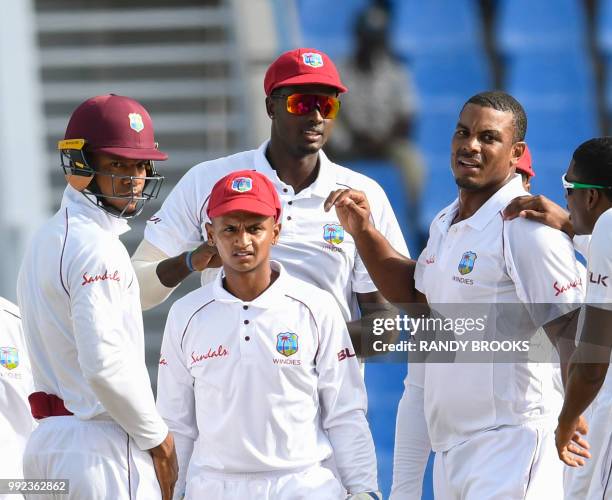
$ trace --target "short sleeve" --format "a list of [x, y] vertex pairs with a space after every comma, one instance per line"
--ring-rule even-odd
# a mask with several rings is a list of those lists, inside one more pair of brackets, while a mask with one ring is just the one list
[[504, 254], [507, 270], [515, 284], [519, 298], [524, 304], [547, 304], [532, 309], [532, 318], [540, 326], [576, 308], [584, 299], [584, 283], [575, 256], [574, 248], [569, 237], [562, 232], [532, 221], [521, 219], [516, 219], [504, 224]]

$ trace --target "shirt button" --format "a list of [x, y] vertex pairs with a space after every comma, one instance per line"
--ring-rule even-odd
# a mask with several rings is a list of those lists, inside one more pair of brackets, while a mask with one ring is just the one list
[[249, 320], [247, 319], [248, 320], [244, 320], [244, 324], [247, 325], [249, 324]]
[[288, 205], [292, 205], [292, 201], [290, 201], [289, 200]]
[[292, 217], [291, 216], [287, 216], [286, 220], [290, 221], [291, 219], [292, 221]]
[[246, 310], [248, 310], [248, 306], [247, 305], [243, 305], [243, 309]]
[[288, 192], [288, 189], [287, 188], [283, 188], [283, 192], [286, 193]]
[[250, 336], [245, 336], [245, 341], [249, 341], [250, 340]]

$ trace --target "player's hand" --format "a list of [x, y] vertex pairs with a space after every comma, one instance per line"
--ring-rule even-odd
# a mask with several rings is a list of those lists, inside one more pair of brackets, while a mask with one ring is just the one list
[[370, 209], [366, 194], [360, 191], [349, 189], [342, 189], [331, 192], [324, 204], [325, 211], [329, 211], [334, 206], [341, 224], [354, 238], [360, 233], [367, 230], [371, 226], [370, 217]]
[[192, 254], [191, 261], [192, 265], [196, 271], [202, 271], [207, 268], [213, 268], [220, 267], [222, 264], [221, 260], [218, 254], [217, 248], [209, 242], [207, 241], [199, 246]]
[[176, 482], [178, 478], [178, 464], [173, 435], [169, 432], [163, 442], [159, 445], [149, 450], [152, 457], [155, 470], [162, 494], [162, 500], [172, 500], [174, 488]]
[[555, 436], [556, 446], [559, 458], [567, 465], [573, 467], [583, 466], [585, 463], [585, 458], [591, 458], [589, 451], [589, 444], [582, 436], [587, 434], [588, 430], [588, 424], [582, 415], [579, 418], [567, 423], [563, 418], [559, 418], [558, 426], [555, 432]]
[[564, 232], [572, 239], [575, 235], [572, 224], [570, 220], [568, 212], [558, 205], [542, 195], [530, 196], [526, 196], [514, 198], [503, 211], [503, 216], [505, 220], [511, 220], [517, 217], [521, 217], [541, 223]]

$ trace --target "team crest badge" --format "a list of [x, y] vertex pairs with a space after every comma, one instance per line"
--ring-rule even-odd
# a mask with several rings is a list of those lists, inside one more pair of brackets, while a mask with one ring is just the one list
[[19, 364], [19, 356], [18, 349], [14, 347], [0, 347], [0, 365], [6, 369], [11, 370], [17, 368]]
[[252, 188], [252, 179], [245, 177], [238, 177], [232, 181], [231, 189], [241, 193], [250, 191]]
[[143, 123], [142, 116], [138, 113], [131, 113], [128, 115], [130, 123], [130, 128], [136, 131], [136, 132], [140, 132], [145, 128]]
[[304, 64], [311, 67], [316, 68], [322, 67], [324, 65], [323, 60], [321, 55], [317, 53], [303, 53], [302, 56]]
[[475, 261], [477, 257], [476, 252], [468, 251], [463, 254], [459, 263], [458, 268], [459, 273], [463, 275], [470, 273], [473, 270]]
[[288, 357], [294, 354], [298, 351], [298, 338], [297, 334], [289, 332], [285, 332], [277, 335], [277, 341], [276, 348], [279, 353], [287, 357]]
[[338, 245], [342, 243], [344, 239], [344, 229], [341, 225], [337, 224], [327, 224], [323, 226], [324, 232], [323, 237], [326, 242], [334, 245]]

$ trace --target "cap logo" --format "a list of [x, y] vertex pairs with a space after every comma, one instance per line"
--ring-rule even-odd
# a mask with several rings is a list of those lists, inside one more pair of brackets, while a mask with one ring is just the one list
[[302, 56], [304, 64], [311, 67], [316, 68], [322, 67], [324, 65], [322, 56], [317, 53], [303, 53]]
[[251, 191], [252, 187], [252, 179], [247, 177], [239, 177], [232, 180], [231, 189], [241, 193]]
[[140, 132], [145, 128], [143, 123], [142, 116], [138, 113], [131, 113], [127, 116], [129, 117], [130, 127], [132, 129], [139, 133]]

